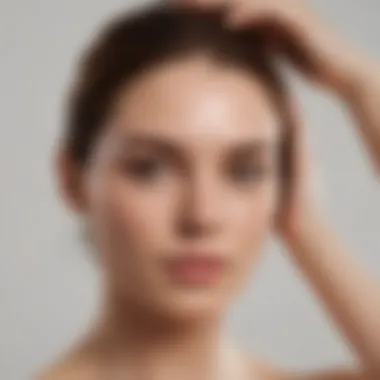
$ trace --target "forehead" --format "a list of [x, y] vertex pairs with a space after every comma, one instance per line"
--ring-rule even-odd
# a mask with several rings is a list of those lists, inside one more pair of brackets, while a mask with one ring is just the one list
[[166, 63], [151, 69], [137, 78], [124, 89], [117, 105], [115, 115], [115, 125], [118, 133], [126, 134], [130, 132], [156, 135], [189, 142], [194, 141], [209, 141], [225, 143], [233, 140], [256, 139], [277, 140], [279, 122], [277, 113], [264, 88], [258, 79], [239, 68], [226, 66], [218, 65], [206, 57], [195, 57]]

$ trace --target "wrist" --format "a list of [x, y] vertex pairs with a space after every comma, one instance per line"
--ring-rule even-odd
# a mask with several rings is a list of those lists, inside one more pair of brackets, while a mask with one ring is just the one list
[[302, 217], [300, 217], [297, 223], [290, 228], [286, 230], [283, 234], [282, 238], [285, 244], [290, 248], [292, 252], [298, 252], [300, 247], [302, 247], [308, 244], [308, 242], [317, 240], [321, 239], [325, 231], [329, 229], [329, 222], [325, 214], [319, 209], [314, 209], [308, 211], [304, 210]]

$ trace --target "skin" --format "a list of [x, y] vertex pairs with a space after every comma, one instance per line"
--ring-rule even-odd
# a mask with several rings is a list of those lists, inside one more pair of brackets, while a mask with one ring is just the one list
[[[309, 181], [309, 157], [302, 139], [303, 124], [295, 104], [293, 108], [295, 148], [293, 166], [296, 178], [287, 204], [279, 204], [280, 187], [277, 169], [279, 130], [276, 113], [258, 79], [239, 69], [216, 64], [205, 56], [195, 56], [156, 67], [125, 89], [95, 149], [86, 173], [77, 174], [67, 154], [60, 152], [58, 169], [62, 191], [68, 202], [87, 222], [106, 284], [104, 312], [94, 330], [56, 366], [43, 375], [43, 379], [96, 379], [100, 376], [117, 379], [127, 375], [137, 379], [211, 378], [214, 351], [225, 344], [220, 339], [221, 317], [231, 298], [240, 288], [259, 258], [260, 248], [275, 227], [295, 264], [302, 270], [339, 329], [357, 354], [358, 369], [340, 369], [309, 374], [285, 373], [260, 360], [238, 356], [249, 369], [249, 377], [267, 380], [303, 379], [322, 380], [380, 379], [380, 288], [351, 256], [336, 234], [326, 214], [316, 202]], [[376, 103], [380, 96], [380, 67], [334, 33], [298, 0], [235, 1], [210, 0], [175, 4], [205, 8], [226, 6], [226, 23], [233, 28], [247, 28], [258, 23], [271, 23], [309, 58], [307, 66], [295, 58], [289, 50], [280, 52], [314, 83], [331, 91], [350, 111], [378, 174], [380, 167], [380, 113]], [[161, 265], [166, 258], [190, 247], [206, 247], [223, 255], [229, 268], [212, 285], [196, 289], [175, 285]], [[157, 163], [142, 175], [131, 169], [131, 161], [144, 156]], [[236, 368], [226, 369], [224, 359], [218, 368], [226, 378], [237, 378]]]
[[[208, 377], [210, 357], [219, 343], [221, 318], [231, 299], [250, 275], [252, 267], [258, 259], [262, 244], [273, 230], [278, 215], [280, 190], [278, 170], [280, 133], [278, 116], [262, 84], [252, 75], [238, 68], [219, 65], [203, 54], [159, 65], [127, 85], [96, 147], [79, 189], [80, 199], [71, 202], [87, 221], [102, 272], [105, 278], [106, 294], [105, 313], [98, 328], [105, 336], [97, 339], [109, 341], [110, 329], [123, 330], [129, 342], [125, 349], [131, 362], [135, 362], [137, 346], [144, 350], [144, 363], [152, 361], [152, 368], [128, 368], [138, 376], [149, 376], [150, 371], [161, 378], [198, 376], [202, 379]], [[167, 260], [189, 250], [213, 252], [222, 258], [226, 266], [219, 278], [209, 285], [201, 286], [182, 285], [172, 279], [163, 266]], [[189, 364], [199, 362], [199, 369], [189, 370]], [[125, 342], [111, 342], [119, 351]], [[158, 353], [154, 340], [161, 345]], [[185, 376], [180, 367], [187, 368]]]

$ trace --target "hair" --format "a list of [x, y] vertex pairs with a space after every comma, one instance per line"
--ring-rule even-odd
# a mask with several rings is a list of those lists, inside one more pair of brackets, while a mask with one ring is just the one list
[[286, 136], [288, 130], [287, 93], [285, 84], [280, 75], [269, 46], [268, 35], [263, 28], [258, 27], [242, 31], [235, 31], [225, 25], [222, 11], [204, 11], [164, 4], [154, 4], [134, 12], [123, 13], [106, 25], [94, 42], [90, 44], [82, 57], [77, 75], [69, 95], [66, 126], [64, 132], [64, 145], [74, 163], [80, 167], [85, 165], [122, 88], [142, 72], [158, 64], [203, 52], [218, 64], [232, 65], [237, 66], [251, 73], [263, 83], [281, 116], [284, 135], [282, 162], [284, 169], [288, 166], [289, 140]]

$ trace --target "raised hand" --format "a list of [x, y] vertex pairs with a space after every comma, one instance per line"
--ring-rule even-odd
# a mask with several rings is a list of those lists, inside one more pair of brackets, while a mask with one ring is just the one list
[[296, 0], [174, 0], [174, 2], [203, 9], [224, 8], [226, 16], [226, 24], [233, 28], [245, 28], [257, 25], [267, 28], [273, 39], [273, 47], [283, 54], [301, 70], [312, 81], [342, 95], [356, 87], [358, 81], [362, 80], [361, 76], [367, 72], [372, 63], [348, 42], [327, 25], [314, 13], [309, 9], [304, 1]]

